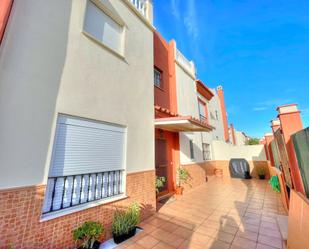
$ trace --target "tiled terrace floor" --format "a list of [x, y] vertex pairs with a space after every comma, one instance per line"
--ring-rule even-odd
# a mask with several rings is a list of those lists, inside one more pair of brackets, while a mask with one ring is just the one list
[[179, 197], [174, 201], [161, 207], [157, 214], [144, 221], [141, 226], [145, 230], [118, 248], [150, 248], [159, 249], [180, 248], [185, 249], [192, 248], [197, 249], [201, 248], [222, 249], [269, 249], [282, 248], [282, 240], [276, 220], [277, 214], [285, 214], [279, 195], [272, 191], [266, 180], [252, 180], [220, 179], [216, 178], [203, 185]]

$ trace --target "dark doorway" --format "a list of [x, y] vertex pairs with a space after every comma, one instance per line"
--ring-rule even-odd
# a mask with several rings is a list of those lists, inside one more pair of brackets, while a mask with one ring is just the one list
[[161, 139], [161, 138], [155, 140], [155, 158], [156, 176], [159, 177], [163, 177], [165, 178], [165, 182], [164, 186], [159, 189], [160, 194], [163, 194], [167, 192], [168, 190], [167, 185], [168, 187], [168, 178], [167, 169], [168, 165], [167, 154], [167, 143], [165, 139]]

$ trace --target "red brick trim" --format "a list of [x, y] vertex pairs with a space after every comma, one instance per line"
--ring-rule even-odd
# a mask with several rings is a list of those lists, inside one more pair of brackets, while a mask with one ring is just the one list
[[31, 249], [42, 248], [74, 248], [74, 242], [72, 239], [72, 230], [85, 221], [93, 220], [101, 222], [105, 226], [106, 230], [105, 238], [110, 238], [110, 226], [113, 214], [116, 208], [122, 208], [127, 206], [134, 201], [140, 202], [142, 209], [142, 215], [143, 219], [154, 213], [156, 209], [155, 184], [155, 171], [151, 170], [127, 175], [126, 183], [127, 199], [97, 206], [50, 220], [44, 222], [40, 222], [42, 204], [44, 199], [45, 185], [33, 186], [4, 190], [0, 191], [0, 205], [1, 209], [0, 216], [0, 249], [4, 249], [10, 244], [15, 248], [27, 248]]

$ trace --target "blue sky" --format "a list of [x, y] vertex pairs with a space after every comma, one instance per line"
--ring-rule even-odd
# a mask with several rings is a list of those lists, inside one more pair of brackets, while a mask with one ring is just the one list
[[214, 87], [221, 84], [224, 88], [229, 122], [234, 124], [236, 129], [244, 131], [249, 135], [259, 137], [270, 130], [269, 123], [277, 114], [275, 109], [279, 105], [290, 103], [298, 103], [302, 113], [304, 126], [309, 126], [309, 0], [303, 0], [168, 0], [154, 0], [154, 24], [158, 31], [168, 40], [175, 39], [178, 47], [188, 59], [194, 60], [198, 71], [198, 76], [208, 87]]

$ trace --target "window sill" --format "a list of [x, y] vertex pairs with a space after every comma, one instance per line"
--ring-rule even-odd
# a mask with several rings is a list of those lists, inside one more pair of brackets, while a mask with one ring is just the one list
[[154, 87], [164, 92], [166, 91], [163, 89], [163, 88], [156, 85], [154, 85]]
[[90, 39], [103, 48], [117, 57], [124, 61], [125, 61], [125, 59], [124, 55], [121, 54], [112, 49], [103, 43], [87, 32], [86, 31], [82, 31], [82, 32], [86, 37]]
[[67, 215], [71, 214], [84, 210], [94, 207], [104, 204], [112, 203], [113, 202], [122, 200], [128, 198], [125, 194], [122, 194], [115, 196], [103, 199], [104, 200], [99, 200], [87, 203], [72, 207], [56, 211], [46, 214], [42, 215], [40, 219], [40, 222], [43, 222], [57, 218]]

